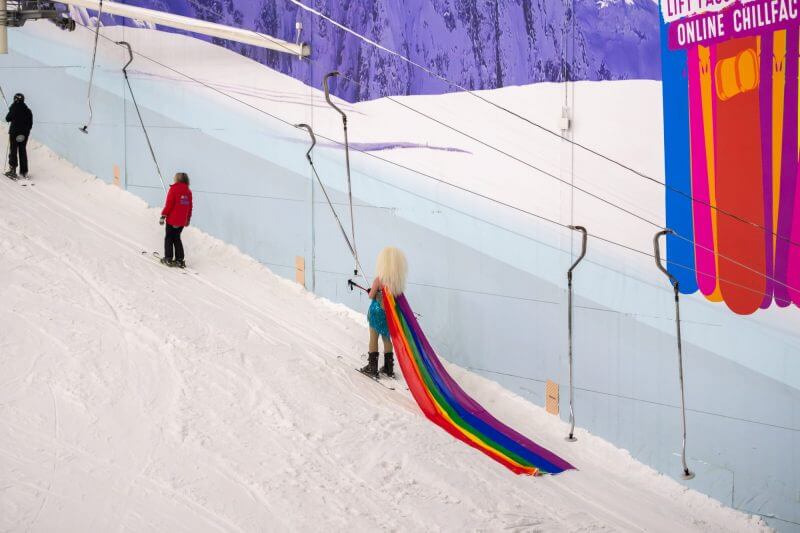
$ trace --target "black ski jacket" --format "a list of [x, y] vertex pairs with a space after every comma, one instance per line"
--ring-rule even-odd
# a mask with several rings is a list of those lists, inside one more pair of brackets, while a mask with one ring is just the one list
[[7, 123], [10, 122], [9, 134], [13, 136], [22, 135], [28, 136], [32, 128], [33, 122], [33, 116], [31, 111], [24, 102], [14, 102], [10, 107], [5, 119]]

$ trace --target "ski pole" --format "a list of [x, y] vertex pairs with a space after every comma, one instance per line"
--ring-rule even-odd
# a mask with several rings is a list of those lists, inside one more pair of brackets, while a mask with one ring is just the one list
[[[10, 127], [7, 131], [6, 140], [6, 146], [4, 162], [4, 173], [8, 172], [9, 169], [8, 164], [9, 155], [10, 147]], [[8, 103], [3, 90], [0, 86], [0, 94], [6, 107], [8, 107]]]
[[673, 234], [674, 230], [669, 229], [658, 231], [653, 239], [656, 265], [668, 278], [673, 286], [676, 316], [676, 325], [677, 347], [679, 370], [680, 391], [682, 424], [682, 451], [681, 456], [683, 471], [682, 479], [687, 480], [694, 478], [695, 474], [689, 470], [686, 460], [686, 423], [683, 368], [682, 349], [681, 327], [679, 297], [679, 281], [661, 264], [661, 258], [659, 238], [663, 235]]
[[367, 293], [370, 291], [366, 288], [360, 285], [356, 282], [351, 279], [348, 279], [347, 283], [351, 291], [355, 289], [353, 288], [356, 287]]
[[9, 172], [8, 161], [9, 157], [10, 143], [10, 134], [6, 134], [6, 146], [4, 164], [4, 173]]

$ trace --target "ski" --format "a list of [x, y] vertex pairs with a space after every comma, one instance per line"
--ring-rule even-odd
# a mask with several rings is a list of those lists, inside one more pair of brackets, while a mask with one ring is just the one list
[[[22, 176], [10, 171], [3, 173], [3, 175], [12, 181], [19, 183], [20, 185], [24, 187], [28, 185], [28, 183], [21, 183], [24, 182], [28, 182], [31, 180], [29, 176]], [[35, 184], [31, 183], [32, 187]]]
[[[392, 386], [382, 382], [379, 377], [376, 377], [363, 371], [359, 368], [355, 368], [356, 371], [368, 378], [374, 381], [383, 387], [392, 390], [396, 389]], [[341, 360], [345, 359], [341, 356], [337, 356], [337, 359]], [[389, 379], [397, 379], [395, 378], [390, 378], [386, 377]]]
[[360, 369], [356, 368], [356, 371], [361, 374], [385, 388], [392, 391], [396, 390], [395, 387], [390, 385], [383, 382], [379, 378], [365, 372]]
[[165, 264], [161, 262], [161, 257], [159, 253], [155, 251], [151, 252], [145, 250], [141, 250], [141, 256], [148, 256], [156, 260], [158, 264], [167, 268], [178, 271], [180, 273], [187, 275], [193, 274], [194, 275], [198, 275], [197, 272], [186, 267], [182, 268], [175, 266], [170, 266]]
[[166, 263], [162, 262], [162, 258], [159, 253], [159, 252], [154, 251], [150, 253], [153, 257], [159, 260], [159, 263], [170, 268], [178, 268], [181, 270], [186, 270], [186, 267], [181, 268], [176, 266], [166, 264]]

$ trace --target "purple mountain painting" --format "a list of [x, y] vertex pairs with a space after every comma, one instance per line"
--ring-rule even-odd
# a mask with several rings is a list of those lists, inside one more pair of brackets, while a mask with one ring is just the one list
[[[658, 5], [651, 0], [414, 0], [302, 0], [305, 4], [358, 33], [469, 89], [488, 89], [547, 81], [625, 79], [660, 79], [659, 24]], [[303, 22], [302, 40], [312, 45], [311, 61], [237, 43], [213, 40], [217, 43], [318, 88], [325, 73], [336, 69], [360, 83], [338, 80], [331, 90], [348, 101], [362, 101], [391, 95], [440, 94], [460, 89], [372, 45], [285, 0], [123, 0], [127, 3], [259, 31], [286, 40], [295, 41], [295, 22]]]

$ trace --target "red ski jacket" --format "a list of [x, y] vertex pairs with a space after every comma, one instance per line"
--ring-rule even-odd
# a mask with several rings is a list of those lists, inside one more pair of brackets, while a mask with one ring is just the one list
[[162, 211], [162, 216], [166, 216], [166, 223], [175, 227], [181, 227], [188, 226], [190, 222], [192, 213], [192, 192], [187, 184], [178, 182], [170, 186], [167, 196], [165, 205]]

